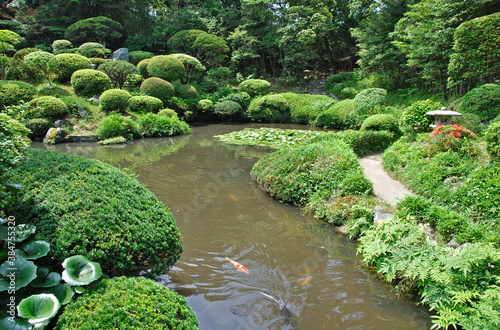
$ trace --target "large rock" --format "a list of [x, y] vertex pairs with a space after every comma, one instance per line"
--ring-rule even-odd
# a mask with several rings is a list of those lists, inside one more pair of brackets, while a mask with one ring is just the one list
[[69, 134], [62, 128], [57, 127], [55, 128], [50, 128], [47, 132], [45, 137], [43, 141], [46, 144], [54, 144], [67, 141], [66, 140], [66, 136]]
[[129, 53], [127, 48], [119, 48], [113, 52], [111, 59], [112, 60], [116, 61], [117, 60], [129, 61]]

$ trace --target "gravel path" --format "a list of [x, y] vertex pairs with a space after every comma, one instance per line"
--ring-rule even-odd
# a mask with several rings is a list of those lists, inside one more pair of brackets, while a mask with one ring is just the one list
[[374, 154], [360, 158], [360, 163], [367, 178], [372, 181], [375, 195], [388, 202], [391, 206], [395, 206], [399, 200], [404, 198], [407, 195], [414, 195], [411, 191], [406, 188], [403, 184], [389, 176], [383, 168], [382, 163], [381, 154]]

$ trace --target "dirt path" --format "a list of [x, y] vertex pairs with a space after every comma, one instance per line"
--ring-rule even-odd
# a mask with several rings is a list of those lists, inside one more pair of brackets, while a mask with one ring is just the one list
[[381, 154], [375, 154], [373, 155], [367, 156], [360, 158], [360, 162], [363, 168], [364, 173], [369, 180], [372, 181], [375, 195], [388, 202], [391, 206], [395, 206], [399, 200], [404, 198], [407, 195], [414, 195], [411, 191], [406, 188], [403, 184], [389, 176], [384, 170], [382, 165]]

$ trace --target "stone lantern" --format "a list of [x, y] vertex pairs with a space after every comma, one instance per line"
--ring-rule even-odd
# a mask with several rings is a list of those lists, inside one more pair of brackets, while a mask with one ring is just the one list
[[452, 123], [452, 117], [455, 116], [461, 116], [461, 113], [454, 111], [449, 110], [445, 107], [443, 107], [439, 110], [435, 110], [427, 112], [426, 115], [433, 116], [434, 116], [434, 124], [431, 124], [430, 127], [435, 128], [436, 126], [445, 125], [451, 125]]

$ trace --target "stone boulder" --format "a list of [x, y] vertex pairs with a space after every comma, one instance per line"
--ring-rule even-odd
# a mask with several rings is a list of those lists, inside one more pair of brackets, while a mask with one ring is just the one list
[[115, 61], [118, 60], [129, 61], [129, 52], [127, 48], [120, 48], [116, 50], [115, 50], [112, 55], [111, 60]]
[[67, 141], [66, 140], [66, 138], [68, 134], [63, 128], [55, 127], [57, 128], [50, 128], [47, 132], [45, 137], [43, 141], [46, 144], [54, 144]]

